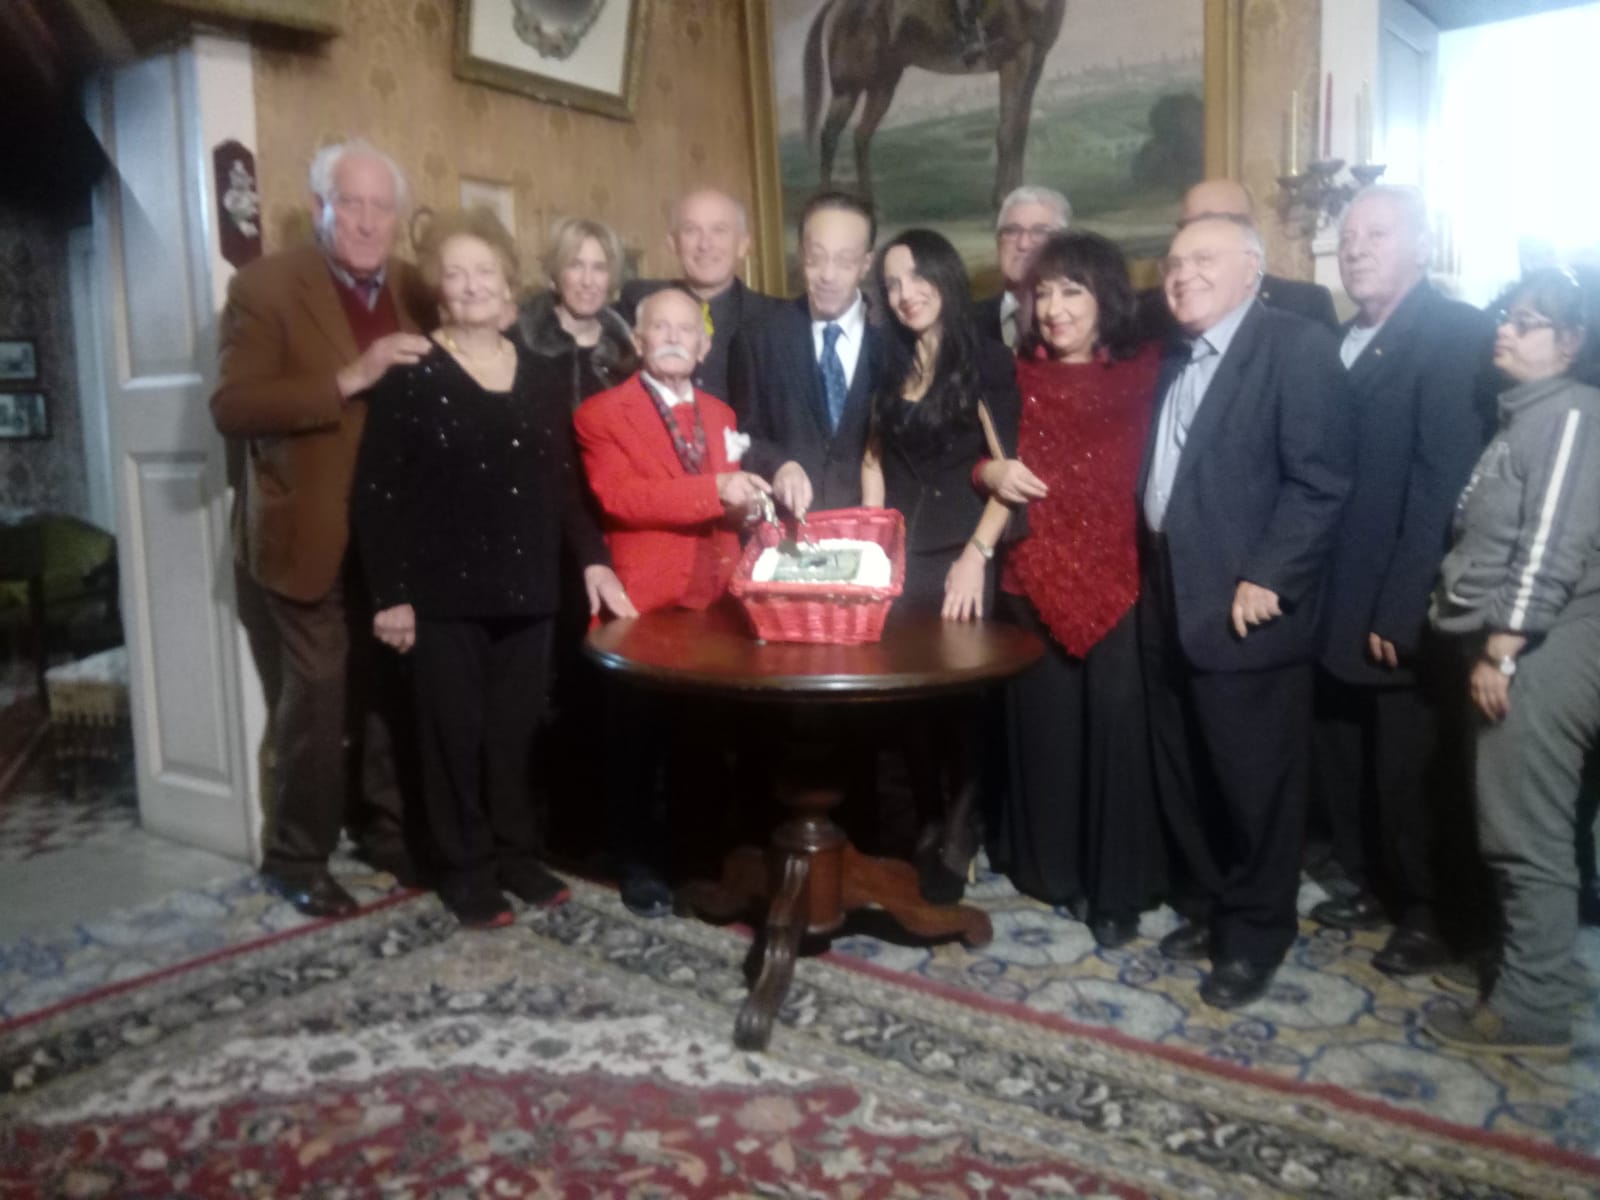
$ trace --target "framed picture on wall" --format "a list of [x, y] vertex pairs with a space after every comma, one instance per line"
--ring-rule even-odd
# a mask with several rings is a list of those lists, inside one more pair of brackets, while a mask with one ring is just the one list
[[999, 200], [1022, 183], [1051, 186], [1067, 195], [1074, 209], [1073, 224], [1112, 236], [1134, 260], [1147, 262], [1166, 249], [1181, 192], [1202, 177], [1238, 171], [1237, 53], [1241, 0], [997, 0], [971, 5], [966, 26], [949, 0], [745, 0], [751, 49], [762, 266], [767, 285], [794, 275], [792, 216], [813, 192], [829, 186], [871, 196], [885, 235], [916, 224], [937, 228], [959, 248], [981, 291], [996, 285], [994, 229]]
[[488, 208], [514, 238], [516, 234], [516, 224], [514, 194], [511, 184], [462, 176], [458, 182], [459, 203], [463, 209], [478, 207]]
[[47, 438], [50, 434], [46, 398], [43, 392], [0, 392], [0, 439], [10, 440]]
[[461, 78], [554, 103], [629, 121], [634, 116], [643, 64], [644, 40], [651, 0], [459, 0], [455, 38], [455, 74]]
[[29, 383], [37, 379], [38, 373], [36, 343], [31, 339], [0, 339], [0, 382], [15, 383]]

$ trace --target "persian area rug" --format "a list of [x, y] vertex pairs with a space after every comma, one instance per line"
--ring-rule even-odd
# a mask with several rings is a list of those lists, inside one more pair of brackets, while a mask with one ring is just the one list
[[1490, 1135], [1441, 1126], [1064, 1023], [836, 956], [802, 961], [769, 1053], [739, 1053], [730, 1044], [749, 942], [737, 933], [679, 920], [644, 922], [627, 915], [611, 892], [578, 883], [573, 902], [554, 912], [526, 912], [510, 930], [463, 934], [431, 897], [403, 894], [349, 921], [290, 930], [0, 1026], [0, 1196], [217, 1197], [973, 1197], [1302, 1196], [1380, 1198], [1589, 1197], [1598, 1183], [1576, 1156], [1518, 1148]]

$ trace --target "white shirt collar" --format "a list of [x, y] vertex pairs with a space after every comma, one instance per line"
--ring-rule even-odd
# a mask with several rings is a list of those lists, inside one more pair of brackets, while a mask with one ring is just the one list
[[669, 409], [680, 404], [693, 402], [693, 386], [685, 380], [687, 395], [680, 395], [669, 384], [652, 376], [649, 372], [641, 370], [641, 378], [647, 387], [664, 402]]
[[859, 340], [864, 326], [864, 297], [858, 289], [854, 301], [844, 313], [830, 321], [812, 318], [812, 328], [815, 336], [820, 337], [823, 329], [830, 323], [839, 325], [842, 339], [853, 342]]

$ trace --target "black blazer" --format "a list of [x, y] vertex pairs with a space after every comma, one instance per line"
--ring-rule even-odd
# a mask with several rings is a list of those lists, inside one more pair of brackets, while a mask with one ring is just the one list
[[[907, 552], [926, 553], [961, 546], [973, 535], [988, 498], [973, 486], [971, 474], [978, 461], [990, 453], [977, 417], [954, 431], [935, 449], [930, 449], [920, 437], [908, 445], [893, 437], [882, 437], [881, 456], [888, 506], [898, 508], [907, 520]], [[980, 339], [977, 344], [977, 364], [982, 397], [989, 409], [1001, 445], [1008, 457], [1015, 454], [1021, 403], [1016, 381], [1016, 363], [1002, 343]], [[1014, 519], [1007, 531], [1013, 536], [1018, 524]]]
[[[1330, 290], [1316, 283], [1264, 275], [1257, 296], [1263, 303], [1280, 310], [1293, 313], [1333, 331], [1340, 329], [1337, 314]], [[1146, 340], [1169, 342], [1181, 338], [1182, 334], [1168, 307], [1163, 289], [1157, 287], [1141, 292], [1138, 297], [1138, 321], [1141, 333]]]
[[[1353, 472], [1354, 439], [1349, 388], [1333, 336], [1308, 320], [1259, 304], [1251, 305], [1218, 367], [1187, 436], [1164, 521], [1172, 567], [1180, 643], [1191, 664], [1201, 671], [1262, 669], [1312, 660], [1318, 649], [1321, 589]], [[1285, 614], [1240, 639], [1231, 630], [1231, 607], [1237, 584], [1244, 579], [1277, 592]], [[1156, 414], [1137, 486], [1141, 512], [1163, 405], [1187, 355], [1172, 352], [1162, 364]]]
[[1002, 290], [993, 296], [974, 303], [974, 322], [980, 337], [997, 342], [1004, 346], [1003, 332], [1001, 322], [1001, 305], [1006, 291]]
[[861, 349], [837, 432], [830, 429], [825, 394], [817, 361], [808, 301], [803, 297], [781, 305], [760, 327], [742, 330], [733, 338], [729, 359], [729, 399], [741, 430], [753, 439], [740, 465], [770, 480], [780, 466], [791, 460], [799, 463], [812, 482], [815, 510], [858, 506], [861, 498], [860, 470], [867, 439], [871, 400], [883, 368], [883, 332], [869, 320], [865, 323]]
[[[693, 376], [694, 387], [728, 401], [728, 365], [731, 342], [739, 331], [758, 328], [784, 306], [787, 301], [748, 288], [736, 277], [727, 292], [713, 302], [715, 308], [725, 308], [731, 316], [715, 317], [711, 348]], [[634, 324], [638, 305], [649, 294], [672, 285], [686, 286], [675, 280], [634, 280], [624, 285], [616, 308], [631, 328]]]
[[1441, 560], [1448, 549], [1455, 504], [1494, 426], [1494, 379], [1490, 364], [1495, 330], [1484, 312], [1444, 297], [1423, 281], [1401, 302], [1349, 370], [1357, 427], [1356, 470], [1334, 554], [1329, 584], [1322, 664], [1337, 677], [1353, 683], [1391, 684], [1413, 681], [1406, 665], [1395, 671], [1373, 665], [1367, 655], [1368, 634], [1377, 632], [1405, 654], [1416, 651], [1426, 625], [1429, 597]]

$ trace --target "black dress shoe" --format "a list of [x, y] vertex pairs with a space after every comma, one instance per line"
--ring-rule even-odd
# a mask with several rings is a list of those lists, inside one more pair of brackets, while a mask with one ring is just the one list
[[1255, 964], [1241, 959], [1223, 961], [1216, 966], [1200, 987], [1200, 998], [1210, 1006], [1224, 1010], [1237, 1008], [1250, 1003], [1265, 994], [1275, 974], [1276, 966]]
[[666, 917], [672, 910], [672, 894], [664, 879], [655, 871], [647, 869], [634, 869], [625, 873], [620, 881], [619, 889], [622, 901], [628, 910], [638, 916], [648, 918]]
[[515, 921], [515, 915], [502, 893], [489, 882], [474, 879], [471, 883], [459, 883], [439, 889], [440, 900], [465, 929], [486, 930], [507, 927]]
[[1383, 947], [1372, 957], [1373, 966], [1387, 974], [1401, 976], [1437, 971], [1451, 962], [1453, 956], [1442, 941], [1435, 935], [1425, 930], [1401, 927], [1392, 933]]
[[1117, 949], [1135, 939], [1139, 932], [1139, 919], [1137, 914], [1091, 914], [1088, 924], [1097, 946], [1104, 949]]
[[1363, 890], [1352, 896], [1334, 898], [1320, 902], [1311, 910], [1310, 917], [1324, 926], [1346, 930], [1371, 930], [1379, 928], [1387, 923], [1387, 917], [1380, 901], [1370, 892]]
[[349, 916], [356, 912], [359, 906], [356, 900], [326, 872], [304, 877], [287, 876], [263, 870], [262, 878], [267, 890], [287, 901], [303, 915], [320, 918], [340, 918]]
[[571, 892], [564, 880], [534, 861], [501, 872], [500, 883], [503, 888], [532, 907], [555, 908], [571, 899]]
[[1162, 938], [1158, 945], [1160, 953], [1168, 958], [1180, 961], [1201, 961], [1210, 956], [1210, 931], [1208, 925], [1186, 920], [1183, 924]]

